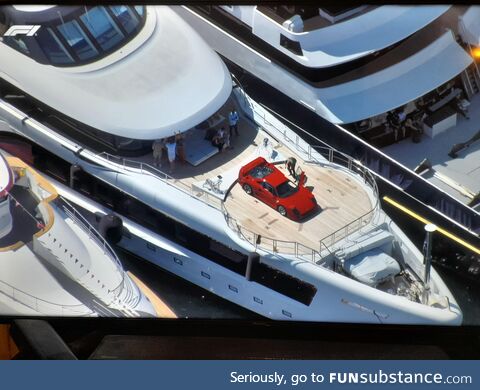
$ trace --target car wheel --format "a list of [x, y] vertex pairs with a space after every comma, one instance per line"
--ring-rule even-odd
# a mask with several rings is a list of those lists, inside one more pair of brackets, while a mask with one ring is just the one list
[[287, 217], [287, 211], [284, 206], [280, 206], [282, 205], [278, 206], [277, 210], [282, 216]]
[[249, 195], [252, 195], [253, 191], [252, 192], [252, 187], [248, 184], [244, 184], [243, 187], [244, 191]]

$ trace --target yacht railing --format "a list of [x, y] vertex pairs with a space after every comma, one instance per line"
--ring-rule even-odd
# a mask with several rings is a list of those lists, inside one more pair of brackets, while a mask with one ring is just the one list
[[115, 297], [119, 296], [121, 292], [125, 287], [125, 273], [122, 265], [116, 253], [102, 235], [87, 221], [85, 217], [76, 210], [66, 199], [59, 197], [56, 203], [75, 224], [87, 234], [89, 239], [92, 239], [115, 264], [121, 276], [121, 280], [117, 287], [110, 291]]
[[[79, 309], [85, 306], [83, 305], [61, 305], [41, 299], [19, 289], [5, 282], [0, 280], [0, 291], [12, 299], [42, 314], [48, 314], [52, 315], [60, 311], [61, 315], [84, 316], [89, 316], [94, 314], [92, 310], [87, 311]], [[52, 314], [51, 311], [55, 311]]]
[[261, 235], [239, 224], [237, 220], [230, 215], [223, 205], [223, 212], [228, 226], [243, 239], [258, 248], [270, 253], [280, 253], [286, 255], [292, 255], [297, 258], [317, 263], [322, 257], [318, 251], [295, 241], [288, 241], [275, 239]]
[[66, 199], [62, 198], [56, 198], [61, 200], [56, 203], [74, 223], [84, 231], [88, 236], [91, 239], [101, 248], [106, 255], [110, 257], [117, 266], [123, 275], [123, 267], [116, 253], [101, 234], [86, 220], [84, 216], [77, 211]]
[[[339, 165], [346, 169], [353, 174], [360, 175], [363, 179], [364, 183], [370, 187], [373, 193], [374, 201], [373, 207], [368, 211], [348, 224], [319, 240], [319, 244], [318, 249], [311, 248], [295, 241], [288, 241], [275, 239], [258, 234], [253, 231], [242, 226], [230, 215], [222, 202], [222, 210], [229, 227], [247, 241], [258, 248], [276, 253], [292, 255], [297, 258], [309, 260], [316, 264], [323, 257], [322, 252], [322, 247], [327, 248], [327, 254], [332, 253], [332, 248], [335, 243], [353, 233], [358, 231], [372, 220], [379, 208], [379, 201], [378, 188], [375, 180], [372, 174], [360, 164], [356, 162], [351, 158], [333, 149], [324, 147], [317, 147], [316, 151], [326, 158], [329, 163]], [[310, 163], [325, 165], [327, 161], [323, 161], [312, 156]]]
[[200, 187], [185, 183], [181, 179], [177, 179], [158, 169], [147, 163], [133, 160], [122, 157], [112, 155], [106, 152], [102, 152], [98, 156], [121, 166], [125, 170], [129, 170], [135, 172], [152, 175], [165, 183], [178, 189], [198, 200], [219, 210], [223, 209], [222, 208], [223, 199], [211, 194]]

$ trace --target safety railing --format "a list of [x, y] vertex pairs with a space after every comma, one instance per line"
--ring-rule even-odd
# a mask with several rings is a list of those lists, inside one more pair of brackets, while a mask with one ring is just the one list
[[[116, 253], [101, 234], [87, 221], [83, 215], [78, 212], [66, 199], [59, 197], [55, 200], [57, 206], [61, 207], [67, 216], [81, 229], [88, 234], [89, 239], [92, 239], [114, 263], [117, 267], [117, 269], [121, 277], [121, 281], [115, 288], [110, 291], [111, 296], [118, 298], [127, 286], [125, 273], [122, 265]], [[92, 294], [96, 295], [94, 290], [89, 290]], [[88, 289], [85, 285], [84, 287]]]
[[0, 280], [0, 291], [7, 296], [16, 301], [43, 315], [56, 315], [60, 314], [63, 316], [69, 315], [74, 316], [89, 316], [94, 314], [94, 312], [86, 309], [85, 305], [63, 305], [44, 300], [34, 296], [13, 286], [6, 282]]
[[125, 170], [129, 170], [133, 172], [138, 172], [142, 174], [148, 174], [155, 177], [165, 183], [178, 189], [192, 197], [219, 210], [222, 208], [223, 199], [211, 194], [199, 187], [186, 183], [180, 179], [177, 179], [158, 169], [147, 163], [112, 155], [106, 152], [101, 152], [98, 156], [118, 165]]
[[108, 255], [113, 261], [117, 265], [123, 276], [123, 267], [116, 253], [101, 234], [86, 220], [84, 216], [77, 211], [67, 200], [59, 196], [55, 201], [57, 206], [59, 206], [71, 220], [87, 234], [89, 238], [93, 240], [103, 250], [104, 254]]
[[223, 205], [223, 212], [228, 226], [243, 239], [258, 248], [271, 253], [280, 253], [283, 255], [291, 255], [297, 258], [316, 263], [321, 259], [320, 253], [316, 250], [294, 241], [288, 241], [270, 238], [259, 234], [239, 224], [228, 212]]
[[[337, 151], [324, 147], [318, 147], [318, 151], [323, 155], [325, 154], [329, 163], [343, 166], [350, 172], [361, 176], [366, 184], [370, 187], [373, 193], [374, 201], [373, 207], [368, 211], [348, 224], [319, 240], [319, 244], [318, 249], [314, 249], [295, 241], [287, 241], [275, 239], [261, 235], [240, 225], [228, 212], [222, 203], [222, 209], [229, 227], [240, 235], [245, 240], [261, 249], [272, 252], [292, 255], [298, 258], [309, 260], [316, 263], [323, 257], [322, 252], [322, 247], [327, 248], [327, 254], [331, 253], [333, 245], [340, 240], [359, 230], [370, 222], [377, 211], [379, 207], [378, 187], [373, 176], [368, 170], [352, 159]], [[310, 162], [326, 165], [326, 161], [322, 161], [314, 159]]]

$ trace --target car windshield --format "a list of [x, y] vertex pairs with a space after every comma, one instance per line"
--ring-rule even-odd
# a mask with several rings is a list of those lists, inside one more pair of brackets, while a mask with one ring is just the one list
[[249, 173], [249, 175], [253, 177], [253, 178], [262, 179], [264, 178], [273, 172], [273, 169], [264, 164], [260, 165], [259, 165], [252, 169]]
[[277, 186], [276, 190], [278, 195], [280, 198], [284, 198], [290, 196], [296, 192], [298, 191], [298, 187], [294, 185], [289, 181], [288, 180]]

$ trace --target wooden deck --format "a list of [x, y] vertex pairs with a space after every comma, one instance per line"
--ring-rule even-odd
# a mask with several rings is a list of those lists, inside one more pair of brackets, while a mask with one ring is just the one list
[[[313, 192], [321, 208], [320, 212], [301, 223], [295, 222], [283, 217], [279, 213], [255, 198], [245, 194], [238, 184], [233, 186], [225, 201], [225, 208], [229, 214], [240, 226], [264, 237], [284, 241], [297, 242], [318, 251], [320, 240], [354, 221], [372, 209], [371, 201], [363, 186], [343, 170], [306, 163], [293, 151], [280, 144], [267, 134], [259, 130], [246, 119], [241, 118], [239, 124], [239, 136], [233, 136], [231, 142], [233, 149], [219, 153], [197, 166], [193, 166], [188, 163], [177, 162], [174, 171], [168, 174], [179, 184], [190, 187], [199, 187], [207, 179], [215, 179], [219, 174], [233, 183], [241, 167], [258, 156], [258, 149], [265, 138], [269, 138], [274, 150], [286, 158], [292, 156], [296, 158], [299, 166], [305, 171], [308, 178], [307, 185], [313, 187]], [[168, 172], [169, 166], [164, 152], [161, 171]], [[152, 155], [146, 155], [140, 160], [153, 165]], [[228, 123], [220, 124], [228, 130]], [[282, 164], [278, 164], [279, 168], [286, 172]], [[225, 117], [229, 114], [223, 113]]]
[[308, 178], [307, 186], [312, 186], [314, 194], [322, 210], [301, 223], [283, 217], [276, 211], [257, 199], [246, 194], [238, 184], [233, 187], [226, 200], [225, 205], [227, 212], [243, 227], [264, 237], [277, 240], [296, 242], [318, 251], [320, 240], [347, 225], [372, 209], [370, 199], [364, 189], [353, 179], [349, 175], [338, 169], [324, 168], [314, 165], [308, 165], [302, 164]]

